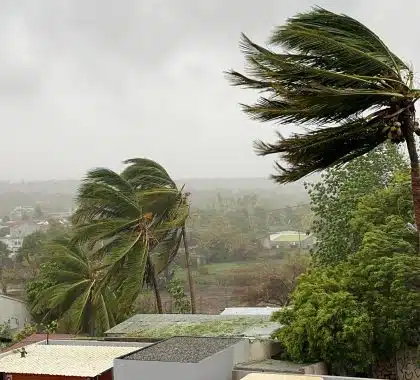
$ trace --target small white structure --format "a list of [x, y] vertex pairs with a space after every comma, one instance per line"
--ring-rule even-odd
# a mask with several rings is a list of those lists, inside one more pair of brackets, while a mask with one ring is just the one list
[[18, 331], [24, 327], [25, 323], [27, 323], [31, 320], [29, 311], [25, 302], [21, 300], [0, 294], [0, 323], [9, 323], [11, 328], [12, 332]]
[[44, 226], [38, 223], [31, 221], [13, 221], [6, 223], [10, 230], [10, 234], [4, 237], [0, 238], [0, 241], [7, 245], [8, 250], [11, 252], [11, 256], [14, 256], [19, 250], [22, 246], [24, 238], [29, 235], [43, 228]]
[[221, 315], [244, 316], [248, 315], [255, 316], [270, 316], [275, 312], [281, 310], [281, 308], [279, 307], [233, 307], [229, 308], [225, 308], [220, 314]]
[[195, 380], [231, 380], [233, 368], [238, 362], [242, 362], [248, 359], [248, 348], [249, 344], [247, 340], [227, 338], [187, 337], [173, 337], [114, 360], [113, 380], [136, 380], [140, 378], [150, 379]]
[[6, 245], [11, 257], [13, 257], [18, 251], [22, 246], [23, 242], [23, 238], [15, 237], [10, 236], [12, 235], [7, 235], [4, 237], [0, 238], [1, 243], [2, 242]]

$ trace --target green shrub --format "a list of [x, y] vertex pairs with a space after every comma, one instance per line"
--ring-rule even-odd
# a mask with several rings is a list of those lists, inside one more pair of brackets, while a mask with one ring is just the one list
[[[292, 296], [292, 308], [274, 314], [273, 318], [285, 326], [276, 332], [275, 337], [281, 341], [292, 359], [303, 362], [322, 360], [330, 365], [334, 373], [351, 375], [359, 372], [368, 371], [370, 365], [376, 360], [386, 360], [403, 346], [416, 344], [420, 339], [420, 257], [402, 253], [392, 253], [398, 245], [384, 227], [366, 234], [361, 250], [347, 262], [334, 267], [313, 269], [301, 277]], [[393, 228], [397, 228], [394, 222]]]

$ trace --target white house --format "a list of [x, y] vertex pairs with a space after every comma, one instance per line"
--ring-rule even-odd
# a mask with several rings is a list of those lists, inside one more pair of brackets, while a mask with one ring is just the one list
[[16, 254], [18, 250], [22, 247], [23, 239], [27, 236], [43, 228], [41, 224], [31, 221], [13, 221], [8, 223], [9, 228], [10, 230], [10, 234], [4, 237], [0, 238], [0, 242], [1, 241], [7, 245], [8, 249], [11, 253], [12, 256]]
[[1, 238], [0, 237], [0, 241], [4, 243], [7, 247], [10, 252], [11, 252], [10, 256], [14, 256], [17, 252], [22, 246], [23, 240], [23, 238], [13, 237], [9, 235], [6, 236]]
[[41, 227], [38, 223], [31, 221], [17, 221], [19, 222], [14, 222], [10, 223], [10, 236], [14, 238], [23, 238], [39, 230]]
[[13, 333], [22, 329], [23, 329], [24, 325], [31, 320], [29, 311], [25, 302], [21, 300], [4, 295], [0, 293], [0, 323], [10, 323], [10, 327]]

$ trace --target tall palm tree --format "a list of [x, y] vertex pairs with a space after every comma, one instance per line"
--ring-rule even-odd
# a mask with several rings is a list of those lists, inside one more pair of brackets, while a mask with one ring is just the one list
[[165, 264], [170, 261], [177, 243], [177, 236], [171, 232], [188, 216], [188, 210], [185, 205], [176, 209], [168, 209], [166, 205], [176, 205], [180, 195], [177, 190], [164, 187], [152, 188], [146, 186], [142, 187], [137, 181], [138, 177], [128, 175], [132, 171], [127, 171], [123, 176], [109, 169], [99, 168], [90, 171], [80, 188], [77, 198], [77, 209], [73, 216], [76, 240], [82, 242], [90, 242], [91, 246], [96, 245], [96, 254], [104, 259], [108, 266], [106, 280], [110, 283], [122, 302], [130, 306], [138, 295], [144, 283], [148, 282], [154, 289], [159, 313], [163, 312], [156, 276], [159, 271], [164, 269], [164, 265], [156, 271], [155, 266], [155, 261]]
[[162, 197], [162, 194], [158, 192], [150, 210], [161, 222], [165, 223], [175, 215], [178, 225], [171, 222], [171, 228], [164, 239], [165, 255], [160, 254], [161, 263], [159, 272], [166, 268], [169, 263], [174, 259], [177, 254], [182, 240], [185, 256], [191, 304], [191, 313], [196, 313], [196, 305], [195, 288], [192, 273], [191, 261], [186, 234], [186, 222], [189, 215], [189, 206], [188, 199], [189, 193], [183, 193], [183, 187], [179, 190], [176, 184], [165, 169], [159, 164], [152, 160], [144, 158], [134, 158], [125, 161], [129, 166], [123, 171], [121, 175], [139, 190], [151, 190], [160, 188], [173, 190], [177, 195], [176, 197]]
[[231, 70], [227, 74], [233, 85], [256, 89], [263, 94], [254, 105], [243, 105], [245, 112], [255, 119], [263, 121], [275, 121], [281, 124], [299, 124], [307, 128], [303, 131], [287, 137], [278, 134], [278, 141], [271, 143], [257, 142], [256, 148], [259, 155], [279, 154], [288, 167], [276, 162], [278, 173], [273, 176], [276, 181], [285, 183], [297, 180], [312, 172], [343, 164], [370, 151], [387, 140], [397, 144], [405, 142], [411, 163], [411, 178], [416, 224], [420, 230], [420, 172], [414, 134], [420, 135], [420, 131], [415, 120], [415, 103], [420, 96], [420, 90], [415, 89], [412, 69], [388, 49], [378, 36], [358, 21], [345, 15], [333, 13], [321, 8], [315, 8], [310, 12], [298, 14], [287, 20], [286, 24], [275, 29], [269, 40], [272, 49], [281, 48], [277, 51], [257, 45], [243, 34], [241, 43], [248, 65], [248, 76]]
[[102, 264], [84, 247], [71, 243], [70, 239], [60, 239], [45, 246], [45, 255], [44, 259], [54, 263], [54, 268], [48, 274], [51, 285], [38, 294], [32, 305], [32, 311], [36, 313], [45, 310], [49, 310], [44, 318], [48, 319], [50, 315], [62, 315], [61, 319], [75, 332], [89, 333], [93, 336], [99, 335], [116, 324], [117, 309], [117, 301], [113, 292], [102, 281], [105, 272]]

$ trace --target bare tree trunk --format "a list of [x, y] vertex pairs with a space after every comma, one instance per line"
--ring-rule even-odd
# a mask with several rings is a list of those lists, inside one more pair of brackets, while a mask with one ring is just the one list
[[412, 192], [414, 211], [415, 220], [417, 229], [419, 236], [419, 250], [420, 248], [420, 174], [419, 161], [414, 134], [415, 110], [413, 103], [403, 112], [402, 119], [402, 126], [406, 143], [407, 149], [409, 154], [411, 170], [411, 176]]
[[188, 279], [189, 287], [191, 302], [191, 313], [194, 314], [196, 313], [196, 305], [195, 288], [192, 276], [191, 263], [191, 261], [187, 242], [186, 237], [186, 235], [185, 226], [182, 230], [182, 235], [185, 253], [186, 262], [186, 266]]
[[147, 262], [149, 268], [152, 284], [155, 295], [155, 298], [158, 311], [159, 314], [163, 314], [162, 300], [160, 295], [160, 291], [158, 285], [154, 266], [151, 259], [150, 255], [148, 253]]

